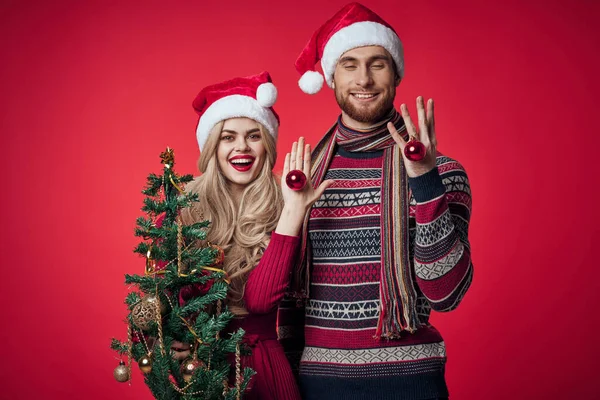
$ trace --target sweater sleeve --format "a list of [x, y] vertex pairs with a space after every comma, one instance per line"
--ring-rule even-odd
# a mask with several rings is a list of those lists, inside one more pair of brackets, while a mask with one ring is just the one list
[[409, 184], [416, 202], [415, 218], [416, 222], [416, 231], [414, 245], [414, 262], [417, 284], [435, 311], [451, 311], [457, 307], [471, 284], [473, 273], [468, 236], [468, 229], [471, 212], [471, 193], [467, 175], [463, 167], [458, 162], [438, 154], [436, 168], [425, 174], [415, 178], [409, 178]]
[[244, 301], [246, 309], [251, 313], [258, 314], [268, 313], [276, 310], [278, 305], [282, 298], [289, 283], [290, 276], [294, 262], [294, 257], [297, 253], [300, 237], [283, 235], [273, 232], [269, 244], [265, 250], [258, 265], [253, 269], [249, 275], [244, 294]]

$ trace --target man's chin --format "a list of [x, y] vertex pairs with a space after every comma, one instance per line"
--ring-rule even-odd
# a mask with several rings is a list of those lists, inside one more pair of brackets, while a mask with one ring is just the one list
[[349, 117], [358, 122], [372, 124], [379, 122], [379, 121], [386, 116], [389, 110], [384, 110], [383, 107], [377, 106], [371, 107], [363, 107], [359, 108], [353, 107], [347, 107], [343, 110]]

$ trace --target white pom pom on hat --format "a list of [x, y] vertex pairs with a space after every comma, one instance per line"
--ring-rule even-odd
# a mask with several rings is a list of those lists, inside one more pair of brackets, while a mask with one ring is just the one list
[[311, 71], [309, 70], [304, 73], [300, 79], [298, 83], [302, 91], [308, 94], [314, 94], [320, 91], [322, 87], [324, 82], [324, 78], [319, 72], [315, 71]]
[[260, 85], [257, 90], [256, 95], [257, 102], [263, 107], [272, 107], [275, 103], [277, 99], [278, 95], [277, 89], [273, 83], [268, 82]]

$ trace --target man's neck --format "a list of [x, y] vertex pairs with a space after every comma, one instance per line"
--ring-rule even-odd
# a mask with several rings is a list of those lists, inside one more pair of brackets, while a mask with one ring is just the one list
[[375, 124], [371, 122], [363, 122], [357, 121], [353, 119], [344, 112], [342, 110], [342, 120], [343, 124], [352, 129], [362, 131], [366, 131], [371, 129], [371, 128], [377, 124]]
[[375, 121], [362, 122], [352, 119], [349, 115], [342, 111], [342, 116], [341, 120], [344, 125], [349, 128], [357, 131], [361, 131], [365, 132], [373, 130], [381, 125], [383, 121], [385, 121], [388, 117], [389, 113], [382, 119]]

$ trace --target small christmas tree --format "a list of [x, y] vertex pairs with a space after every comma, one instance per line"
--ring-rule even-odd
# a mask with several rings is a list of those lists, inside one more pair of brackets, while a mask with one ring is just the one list
[[[215, 245], [198, 245], [206, 239], [208, 220], [184, 226], [181, 219], [181, 210], [198, 200], [196, 194], [184, 193], [182, 186], [193, 179], [191, 175], [178, 176], [173, 169], [175, 164], [173, 150], [169, 148], [160, 155], [163, 166], [163, 175], [149, 174], [147, 181], [143, 210], [148, 216], [137, 218], [135, 235], [144, 239], [134, 250], [145, 258], [145, 275], [126, 275], [125, 284], [136, 286], [139, 290], [129, 293], [125, 300], [130, 312], [127, 318], [128, 338], [125, 342], [113, 339], [111, 347], [121, 355], [127, 356], [127, 364], [122, 360], [113, 373], [118, 382], [131, 381], [131, 361], [136, 360], [154, 397], [159, 400], [200, 399], [240, 399], [253, 373], [250, 368], [240, 369], [241, 341], [245, 331], [241, 330], [225, 335], [223, 331], [233, 316], [223, 304], [227, 295], [228, 285], [227, 274], [220, 268], [223, 252]], [[190, 357], [182, 362], [173, 359], [170, 350], [173, 341], [191, 343]]]

